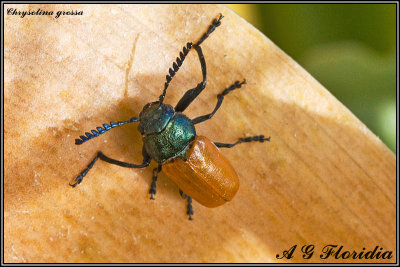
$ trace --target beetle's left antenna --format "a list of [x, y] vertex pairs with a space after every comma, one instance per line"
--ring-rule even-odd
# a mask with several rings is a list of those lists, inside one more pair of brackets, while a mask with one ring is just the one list
[[100, 127], [96, 127], [96, 130], [91, 130], [91, 133], [87, 132], [84, 134], [87, 136], [82, 135], [81, 134], [80, 139], [75, 139], [75, 143], [76, 145], [80, 145], [85, 142], [98, 136], [115, 127], [130, 123], [139, 121], [139, 118], [135, 117], [132, 117], [130, 120], [126, 121], [118, 121], [117, 123], [113, 122], [110, 122], [110, 124], [103, 124], [103, 127], [105, 128]]

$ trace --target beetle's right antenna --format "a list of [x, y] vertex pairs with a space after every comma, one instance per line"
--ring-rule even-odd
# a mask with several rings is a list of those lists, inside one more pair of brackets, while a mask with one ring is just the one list
[[188, 42], [181, 52], [180, 51], [179, 57], [176, 58], [176, 62], [174, 62], [172, 68], [169, 69], [169, 75], [166, 75], [166, 81], [163, 93], [159, 98], [160, 105], [162, 104], [165, 97], [168, 86], [174, 76], [181, 66], [186, 57], [190, 50], [192, 46], [192, 42]]
[[96, 130], [91, 130], [91, 133], [87, 132], [84, 134], [87, 136], [82, 135], [81, 134], [80, 139], [75, 139], [75, 143], [76, 145], [80, 145], [85, 142], [98, 136], [115, 127], [134, 122], [139, 121], [139, 118], [133, 117], [130, 120], [126, 121], [119, 121], [116, 123], [114, 122], [110, 122], [110, 124], [103, 124], [103, 127], [105, 128], [99, 127], [97, 127]]

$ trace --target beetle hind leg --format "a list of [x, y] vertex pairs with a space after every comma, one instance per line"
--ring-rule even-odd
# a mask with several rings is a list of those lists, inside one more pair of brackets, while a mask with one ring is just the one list
[[257, 141], [262, 143], [262, 142], [266, 141], [270, 141], [270, 137], [265, 138], [264, 135], [260, 135], [258, 136], [249, 137], [243, 138], [239, 138], [239, 140], [234, 143], [230, 144], [226, 143], [213, 142], [216, 146], [220, 148], [221, 147], [230, 148], [236, 145], [241, 143]]
[[184, 193], [183, 192], [182, 190], [179, 190], [179, 192], [182, 198], [187, 199], [187, 215], [189, 216], [188, 218], [189, 220], [193, 220], [192, 216], [194, 213], [192, 205], [192, 198]]
[[153, 200], [154, 200], [153, 194], [154, 196], [156, 193], [156, 184], [158, 176], [158, 174], [161, 170], [162, 166], [161, 168], [162, 165], [159, 164], [158, 167], [153, 169], [153, 177], [151, 187], [149, 191], [149, 194], [151, 194], [150, 199]]

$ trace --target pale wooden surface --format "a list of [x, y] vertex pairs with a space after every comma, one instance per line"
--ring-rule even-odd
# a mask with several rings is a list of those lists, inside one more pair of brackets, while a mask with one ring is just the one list
[[[18, 6], [18, 10], [84, 10], [84, 16], [67, 16], [56, 19], [50, 16], [5, 16], [4, 185], [4, 262], [283, 262], [274, 257], [294, 245], [315, 244], [315, 255], [309, 260], [304, 260], [298, 250], [291, 262], [320, 262], [319, 254], [323, 246], [331, 244], [343, 245], [346, 250], [373, 250], [377, 245], [393, 252], [393, 258], [383, 262], [394, 262], [396, 246], [396, 166], [394, 154], [320, 84], [261, 33], [224, 6], [204, 5], [28, 5]], [[207, 88], [185, 113], [191, 118], [210, 112], [216, 103], [216, 95], [236, 80], [247, 79], [248, 85], [226, 96], [222, 106], [213, 119], [198, 125], [197, 132], [219, 142], [231, 142], [242, 136], [261, 134], [272, 137], [270, 143], [246, 144], [222, 151], [238, 172], [241, 183], [239, 192], [232, 202], [214, 209], [207, 209], [194, 202], [194, 221], [188, 222], [185, 212], [185, 202], [179, 196], [177, 186], [162, 174], [159, 178], [156, 200], [150, 202], [148, 194], [154, 163], [147, 169], [133, 170], [98, 162], [81, 185], [72, 190], [67, 183], [83, 169], [100, 149], [109, 156], [136, 163], [141, 161], [141, 138], [135, 125], [122, 126], [80, 146], [74, 146], [74, 139], [85, 132], [111, 120], [125, 120], [138, 114], [145, 103], [156, 100], [161, 93], [168, 69], [184, 44], [199, 38], [220, 11], [225, 17], [222, 24], [202, 46], [207, 63], [208, 79]], [[165, 102], [175, 104], [187, 89], [192, 88], [202, 79], [197, 54], [192, 51], [171, 84]], [[340, 262], [344, 260], [329, 259], [323, 262]]]

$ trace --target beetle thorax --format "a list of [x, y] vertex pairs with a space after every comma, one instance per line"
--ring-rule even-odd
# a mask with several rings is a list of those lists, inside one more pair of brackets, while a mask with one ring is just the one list
[[196, 134], [194, 126], [190, 119], [180, 112], [175, 112], [171, 105], [161, 104], [158, 102], [154, 102], [146, 105], [140, 114], [140, 123], [138, 128], [142, 135], [145, 149], [148, 154], [156, 161], [160, 164], [172, 158], [180, 156], [183, 157], [188, 146], [195, 138]]

